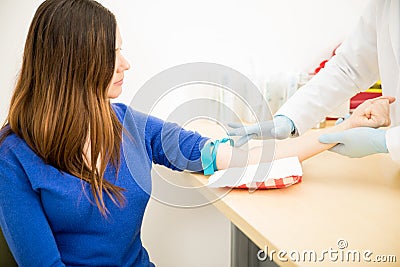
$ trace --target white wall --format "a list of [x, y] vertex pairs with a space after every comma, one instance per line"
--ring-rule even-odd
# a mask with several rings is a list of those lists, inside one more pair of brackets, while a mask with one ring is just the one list
[[[165, 1], [159, 0], [139, 1], [103, 0], [99, 1], [111, 9], [117, 16], [124, 41], [124, 54], [131, 61], [132, 69], [126, 75], [124, 91], [119, 100], [128, 104], [135, 93], [145, 81], [166, 68], [188, 62], [203, 61], [220, 63], [238, 70], [251, 78], [257, 83], [259, 78], [278, 72], [310, 72], [324, 59], [329, 57], [334, 47], [340, 43], [353, 26], [366, 3], [366, 0], [279, 0], [211, 0], [195, 1], [175, 0]], [[151, 201], [146, 214], [143, 236], [144, 241], [154, 261], [161, 266], [229, 266], [229, 222], [212, 207], [187, 210], [173, 208]], [[20, 62], [25, 36], [34, 11], [41, 1], [36, 0], [26, 1], [2, 0], [0, 4], [0, 32], [2, 36], [0, 46], [0, 120], [5, 119], [9, 100]]]
[[102, 2], [117, 13], [124, 40], [125, 53], [132, 63], [133, 68], [128, 77], [129, 86], [122, 96], [123, 100], [130, 100], [135, 91], [147, 80], [155, 74], [169, 67], [188, 62], [205, 61], [216, 62], [230, 66], [255, 79], [259, 76], [282, 71], [311, 71], [324, 59], [330, 56], [332, 50], [341, 42], [356, 20], [365, 4], [366, 0], [299, 0], [252, 0], [248, 1], [238, 0], [213, 0], [195, 1], [169, 0], [133, 1], [127, 6], [126, 1], [104, 0]]
[[22, 1], [2, 0], [0, 4], [0, 31], [1, 35], [0, 50], [1, 65], [0, 63], [0, 123], [3, 124], [7, 113], [8, 105], [16, 78], [22, 59], [22, 54], [25, 40], [29, 25], [35, 10], [42, 1], [35, 0], [29, 1]]

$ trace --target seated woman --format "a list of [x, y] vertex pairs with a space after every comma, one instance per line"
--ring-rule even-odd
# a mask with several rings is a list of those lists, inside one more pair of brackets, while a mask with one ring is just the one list
[[[202, 171], [201, 152], [209, 139], [194, 132], [184, 130], [178, 126], [135, 111], [122, 104], [111, 104], [109, 100], [120, 95], [124, 73], [130, 66], [121, 53], [121, 38], [114, 15], [100, 4], [91, 0], [47, 0], [39, 6], [30, 27], [25, 46], [21, 71], [11, 101], [6, 123], [0, 132], [0, 225], [10, 249], [19, 266], [153, 266], [141, 241], [141, 226], [151, 187], [151, 163], [162, 164], [172, 169]], [[381, 118], [388, 118], [387, 107], [390, 99], [382, 98], [358, 108], [351, 118], [336, 126], [323, 131], [337, 131], [357, 126], [379, 127], [385, 125]], [[318, 143], [316, 134], [279, 142], [275, 158], [297, 155], [302, 160], [330, 147]], [[230, 155], [238, 153], [247, 159], [247, 154], [255, 159], [262, 149], [256, 148], [247, 152], [222, 144], [216, 152], [217, 169], [227, 168], [230, 164]], [[239, 160], [238, 165], [247, 163]]]

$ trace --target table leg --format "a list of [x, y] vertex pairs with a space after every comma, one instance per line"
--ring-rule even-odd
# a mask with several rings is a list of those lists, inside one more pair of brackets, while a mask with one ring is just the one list
[[258, 259], [257, 254], [260, 249], [238, 228], [231, 222], [231, 267], [279, 267], [277, 264], [267, 259], [264, 261]]

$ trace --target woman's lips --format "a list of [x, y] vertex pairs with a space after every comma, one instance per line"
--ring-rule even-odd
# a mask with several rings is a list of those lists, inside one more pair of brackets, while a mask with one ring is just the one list
[[114, 84], [114, 85], [119, 86], [123, 84], [123, 79], [121, 79], [121, 80], [115, 83]]

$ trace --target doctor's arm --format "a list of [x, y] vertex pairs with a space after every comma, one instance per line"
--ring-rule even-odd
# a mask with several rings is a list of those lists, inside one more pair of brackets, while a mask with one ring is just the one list
[[286, 138], [292, 135], [301, 135], [319, 122], [331, 112], [360, 91], [368, 88], [379, 79], [379, 72], [377, 50], [376, 15], [376, 7], [379, 1], [370, 1], [364, 13], [360, 18], [357, 25], [336, 51], [336, 55], [329, 60], [323, 69], [304, 86], [297, 91], [276, 113], [273, 121], [267, 121], [263, 122], [257, 127], [248, 126], [233, 130], [232, 135], [242, 136], [235, 145], [239, 146], [242, 145], [252, 138], [273, 139], [273, 138], [282, 139]]
[[286, 116], [292, 120], [297, 130], [300, 135], [315, 125], [324, 118], [337, 107], [360, 91], [368, 88], [379, 79], [379, 71], [377, 45], [376, 11], [379, 1], [370, 1], [365, 10], [364, 14], [360, 17], [356, 26], [335, 52], [337, 54], [328, 61], [323, 69], [304, 86], [297, 91], [275, 114]]
[[[301, 162], [319, 153], [336, 146], [340, 142], [322, 143], [319, 140], [321, 135], [328, 134], [342, 134], [347, 131], [357, 130], [361, 128], [375, 131], [383, 131], [375, 128], [390, 125], [389, 104], [395, 101], [395, 97], [380, 97], [365, 102], [358, 107], [348, 119], [337, 125], [325, 129], [308, 132], [300, 137], [282, 140], [269, 140], [264, 142], [275, 142], [275, 152], [272, 159], [276, 159], [293, 156], [297, 156]], [[225, 169], [231, 167], [239, 167], [248, 164], [254, 164], [271, 161], [271, 154], [263, 152], [263, 147], [272, 147], [270, 146], [258, 146], [248, 150], [243, 149], [221, 144], [217, 153], [216, 164], [219, 169]]]

